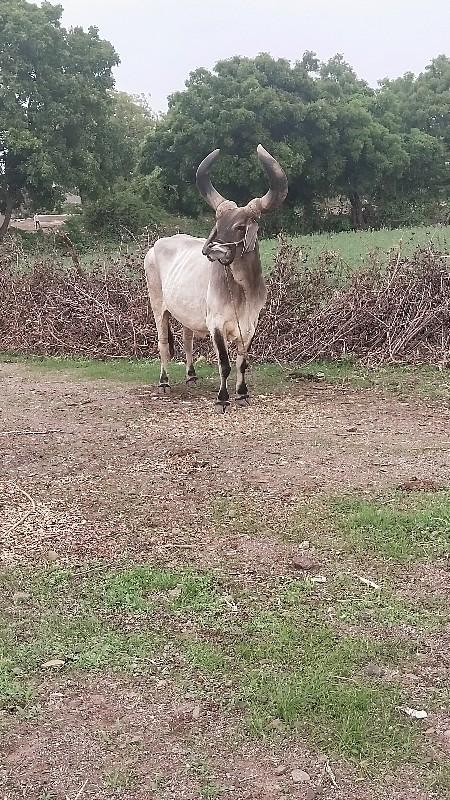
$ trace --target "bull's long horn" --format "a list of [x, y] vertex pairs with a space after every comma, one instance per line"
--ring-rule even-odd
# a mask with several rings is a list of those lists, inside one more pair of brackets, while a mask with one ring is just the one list
[[197, 170], [196, 177], [196, 182], [199, 192], [213, 209], [215, 211], [221, 203], [225, 202], [225, 198], [216, 190], [212, 184], [210, 177], [210, 171], [220, 152], [220, 149], [216, 149], [203, 159]]
[[255, 199], [260, 206], [261, 213], [265, 213], [274, 211], [283, 203], [288, 191], [288, 183], [287, 178], [283, 170], [277, 161], [259, 144], [257, 148], [257, 155], [264, 168], [269, 179], [270, 187], [267, 193], [263, 197]]

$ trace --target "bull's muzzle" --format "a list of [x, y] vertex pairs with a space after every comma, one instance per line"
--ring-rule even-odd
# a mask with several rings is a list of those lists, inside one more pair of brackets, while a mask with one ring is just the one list
[[211, 262], [218, 261], [224, 265], [228, 265], [234, 260], [236, 253], [236, 243], [222, 243], [213, 241], [209, 243], [205, 243], [202, 252]]

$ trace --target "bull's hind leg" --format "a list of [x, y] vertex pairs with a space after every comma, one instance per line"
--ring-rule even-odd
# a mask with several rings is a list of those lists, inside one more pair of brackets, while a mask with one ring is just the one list
[[217, 357], [221, 382], [216, 403], [217, 409], [222, 412], [226, 411], [230, 404], [229, 399], [229, 395], [227, 387], [227, 380], [231, 370], [227, 347], [225, 339], [221, 331], [217, 328], [214, 328], [213, 339]]
[[173, 353], [173, 336], [169, 324], [169, 314], [166, 310], [161, 316], [155, 319], [158, 335], [158, 346], [160, 355], [161, 365], [159, 384], [159, 393], [166, 395], [170, 394], [170, 388], [168, 374], [168, 363]]
[[194, 383], [197, 381], [197, 377], [193, 363], [193, 331], [186, 327], [183, 327], [183, 342], [186, 358], [186, 383]]

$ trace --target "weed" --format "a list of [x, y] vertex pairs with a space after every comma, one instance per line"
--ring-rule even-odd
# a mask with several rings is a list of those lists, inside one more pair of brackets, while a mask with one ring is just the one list
[[132, 770], [118, 767], [112, 769], [104, 775], [104, 786], [114, 792], [120, 792], [124, 790], [132, 788], [136, 780], [136, 773]]

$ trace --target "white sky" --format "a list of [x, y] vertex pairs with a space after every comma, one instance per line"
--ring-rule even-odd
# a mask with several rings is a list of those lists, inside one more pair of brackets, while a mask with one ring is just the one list
[[131, 93], [150, 94], [150, 105], [157, 111], [167, 110], [166, 95], [182, 88], [191, 71], [200, 66], [212, 69], [216, 61], [236, 55], [255, 57], [260, 51], [295, 62], [307, 49], [316, 52], [320, 60], [325, 60], [340, 52], [358, 75], [374, 86], [383, 77], [394, 78], [408, 71], [419, 73], [433, 58], [442, 53], [450, 54], [450, 0], [302, 0], [59, 0], [64, 9], [63, 26], [97, 26], [101, 37], [111, 42], [122, 60], [115, 72], [117, 88]]

